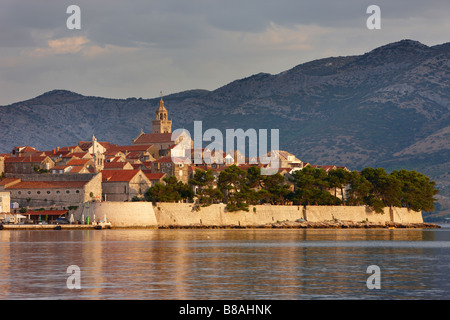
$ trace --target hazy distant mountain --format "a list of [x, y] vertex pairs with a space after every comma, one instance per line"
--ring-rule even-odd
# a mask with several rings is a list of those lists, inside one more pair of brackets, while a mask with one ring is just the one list
[[[362, 55], [345, 57], [334, 57], [308, 62], [276, 75], [262, 73], [235, 81], [214, 91], [194, 90], [163, 97], [174, 127], [192, 130], [193, 120], [203, 120], [203, 131], [209, 128], [280, 129], [280, 148], [295, 154], [303, 161], [318, 164], [344, 165], [352, 169], [382, 166], [389, 170], [397, 168], [415, 169], [432, 177], [442, 190], [440, 196], [441, 211], [450, 211], [450, 117], [450, 43], [429, 47], [416, 41], [405, 40], [380, 47]], [[141, 128], [149, 133], [159, 99], [113, 99], [83, 96], [69, 91], [55, 90], [30, 100], [0, 107], [0, 152], [8, 152], [16, 145], [29, 145], [43, 150], [65, 145], [74, 145], [80, 140], [87, 140], [94, 134], [100, 140], [127, 145], [138, 135]]]

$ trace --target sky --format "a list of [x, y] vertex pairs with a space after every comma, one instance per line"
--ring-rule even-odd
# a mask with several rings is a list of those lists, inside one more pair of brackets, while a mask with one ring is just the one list
[[[405, 39], [413, 39], [429, 46], [450, 42], [450, 0], [409, 0], [405, 1], [379, 0], [343, 0], [339, 1], [305, 0], [134, 0], [127, 1], [99, 0], [0, 0], [0, 106], [32, 98], [51, 90], [62, 89], [85, 95], [112, 98], [153, 98], [192, 89], [214, 90], [231, 82], [261, 72], [275, 74], [288, 70], [299, 64], [321, 58], [363, 54], [380, 46]], [[372, 21], [374, 11], [366, 12], [370, 4], [380, 7], [380, 29], [368, 29], [367, 20]], [[79, 19], [74, 20], [73, 10], [67, 13], [67, 7], [77, 5], [80, 10]], [[67, 20], [80, 23], [80, 29], [68, 29]]]

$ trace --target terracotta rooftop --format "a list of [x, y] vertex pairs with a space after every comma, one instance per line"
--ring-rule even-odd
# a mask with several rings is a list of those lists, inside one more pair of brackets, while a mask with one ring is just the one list
[[5, 163], [25, 163], [29, 162], [36, 163], [40, 163], [43, 161], [48, 157], [46, 156], [25, 156], [23, 157], [10, 157], [5, 159]]
[[132, 180], [141, 170], [137, 170], [133, 169], [131, 170], [106, 170], [102, 171], [102, 181], [105, 182], [128, 182]]
[[20, 182], [22, 180], [18, 178], [3, 178], [5, 179], [0, 179], [0, 186], [4, 186], [5, 188], [9, 187], [9, 186]]
[[7, 189], [63, 189], [63, 188], [67, 189], [74, 188], [83, 188], [89, 181], [22, 181], [6, 188]]
[[[164, 173], [158, 173], [144, 172], [144, 173], [149, 180], [159, 180], [163, 178], [166, 174]], [[144, 171], [148, 171], [150, 170], [146, 170]]]
[[[79, 142], [78, 146], [83, 150], [85, 151], [89, 149], [92, 145], [92, 141], [79, 141]], [[108, 142], [102, 142], [98, 141], [98, 143], [104, 147], [104, 148], [108, 150], [110, 147], [115, 146]]]
[[114, 162], [105, 162], [104, 164], [104, 168], [114, 168], [121, 169], [128, 165], [128, 162], [120, 162], [116, 161]]
[[34, 152], [38, 151], [34, 148], [29, 146], [18, 146], [12, 149], [13, 152], [23, 152], [21, 153], [28, 152]]
[[73, 159], [69, 161], [68, 160], [67, 165], [76, 166], [83, 166], [87, 164], [89, 162], [93, 160], [91, 159]]
[[67, 210], [44, 210], [40, 211], [28, 211], [22, 215], [39, 216], [37, 215], [46, 216], [44, 215], [51, 216], [60, 216], [67, 213], [69, 211]]

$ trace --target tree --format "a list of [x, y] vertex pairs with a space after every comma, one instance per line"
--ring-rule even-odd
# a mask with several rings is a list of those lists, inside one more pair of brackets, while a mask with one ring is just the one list
[[215, 178], [211, 169], [206, 170], [200, 170], [196, 169], [193, 178], [189, 180], [189, 184], [194, 187], [198, 187], [196, 192], [198, 199], [198, 203], [202, 206], [208, 206], [215, 202], [220, 201], [224, 196], [222, 192], [218, 189], [214, 187]]
[[227, 210], [232, 211], [236, 211], [241, 210], [248, 211], [248, 205], [250, 201], [255, 198], [255, 192], [248, 187], [247, 172], [240, 168], [235, 165], [231, 165], [220, 173], [218, 181], [218, 187], [224, 195], [224, 201], [227, 205]]
[[264, 192], [260, 195], [264, 202], [268, 202], [275, 205], [280, 205], [284, 204], [291, 193], [289, 186], [285, 183], [285, 179], [280, 173], [276, 173], [276, 174], [264, 176], [262, 183], [262, 187]]
[[345, 204], [344, 193], [344, 188], [348, 185], [350, 178], [350, 172], [342, 168], [336, 168], [338, 169], [330, 170], [328, 173], [327, 179], [330, 187], [335, 189], [334, 195], [336, 198], [337, 194], [337, 189], [340, 189], [341, 193], [341, 199], [343, 204]]
[[369, 181], [371, 185], [370, 196], [366, 200], [366, 204], [373, 207], [377, 207], [377, 212], [381, 212], [379, 201], [383, 203], [385, 207], [388, 206], [401, 206], [400, 197], [401, 189], [401, 185], [398, 179], [394, 176], [390, 175], [382, 168], [378, 168], [374, 169], [369, 167], [362, 170], [361, 175]]
[[429, 177], [415, 171], [408, 171], [403, 169], [399, 171], [395, 170], [390, 174], [399, 181], [401, 190], [400, 201], [402, 205], [416, 211], [434, 211], [434, 202], [437, 200], [433, 197], [440, 191], [435, 188], [435, 181], [430, 181]]
[[193, 200], [194, 193], [192, 189], [189, 185], [177, 180], [173, 175], [169, 177], [165, 177], [163, 180], [166, 184], [157, 183], [147, 191], [146, 195], [148, 200], [154, 202], [178, 202], [182, 200]]
[[296, 186], [296, 190], [291, 199], [296, 203], [304, 205], [334, 205], [341, 204], [341, 200], [328, 192], [329, 184], [326, 171], [322, 169], [308, 166], [293, 173], [293, 180]]
[[361, 205], [365, 204], [365, 200], [369, 196], [371, 188], [372, 187], [369, 181], [364, 177], [357, 171], [352, 171], [349, 176], [349, 189], [347, 195], [347, 204], [352, 205]]

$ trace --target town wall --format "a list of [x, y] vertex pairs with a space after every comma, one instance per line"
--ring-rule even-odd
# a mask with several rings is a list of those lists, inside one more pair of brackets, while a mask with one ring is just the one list
[[193, 226], [197, 225], [214, 226], [242, 226], [249, 227], [285, 221], [295, 221], [301, 219], [311, 222], [316, 222], [333, 221], [337, 220], [344, 221], [361, 222], [365, 221], [373, 223], [385, 224], [386, 222], [405, 223], [423, 223], [422, 214], [405, 208], [385, 208], [383, 213], [376, 213], [364, 206], [279, 206], [263, 205], [249, 206], [249, 212], [237, 211], [239, 212], [226, 212], [224, 204], [214, 204], [207, 207], [203, 207], [198, 211], [194, 210], [192, 204], [176, 203], [159, 203], [153, 208], [157, 219], [159, 226]]
[[0, 213], [9, 213], [10, 211], [10, 193], [8, 192], [0, 192]]
[[87, 181], [89, 181], [84, 187], [83, 202], [90, 201], [94, 199], [99, 200], [101, 201], [102, 197], [102, 174], [97, 174]]
[[113, 227], [152, 227], [156, 228], [158, 224], [151, 203], [147, 202], [93, 202], [89, 204], [89, 209], [85, 203], [74, 214], [74, 220], [79, 222], [83, 220], [85, 221], [88, 214], [90, 218], [90, 222], [101, 222], [106, 215], [107, 222], [110, 222]]
[[193, 204], [179, 203], [158, 203], [154, 208], [157, 221], [160, 226], [187, 226], [194, 225], [217, 226], [258, 226], [279, 221], [295, 221], [299, 219], [303, 219], [303, 208], [298, 206], [274, 206], [258, 205], [249, 207], [249, 212], [242, 211], [232, 212], [227, 212], [225, 208], [226, 204], [214, 204], [207, 207], [201, 207], [199, 211], [194, 210]]

